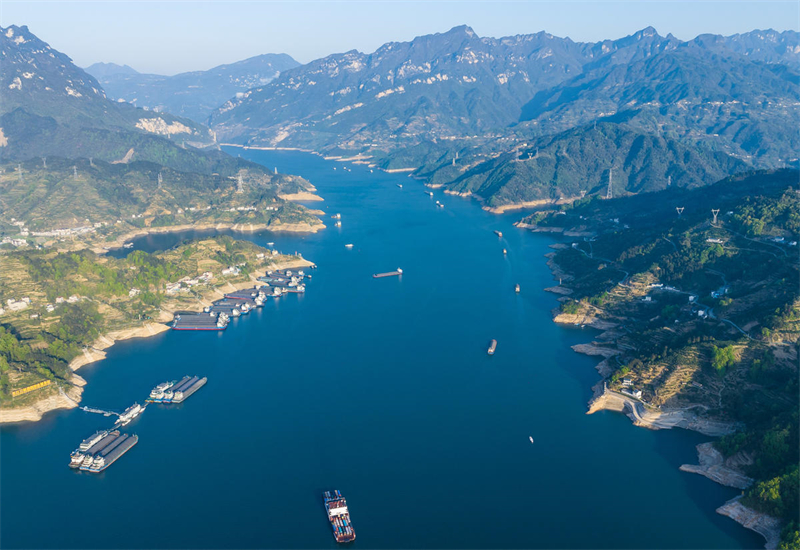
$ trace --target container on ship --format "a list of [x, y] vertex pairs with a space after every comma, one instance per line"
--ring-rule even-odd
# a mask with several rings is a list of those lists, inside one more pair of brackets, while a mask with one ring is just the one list
[[343, 543], [352, 542], [356, 537], [350, 518], [346, 501], [338, 490], [331, 491], [326, 491], [323, 495], [323, 500], [333, 532], [335, 538], [338, 543]]

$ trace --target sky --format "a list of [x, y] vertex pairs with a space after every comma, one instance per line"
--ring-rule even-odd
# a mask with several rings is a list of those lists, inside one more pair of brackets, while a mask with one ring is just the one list
[[650, 25], [663, 35], [670, 33], [685, 41], [705, 32], [727, 35], [758, 29], [800, 30], [800, 3], [796, 0], [772, 1], [749, 1], [635, 0], [612, 2], [602, 0], [522, 1], [511, 2], [463, 1], [244, 1], [240, 2], [188, 1], [70, 1], [0, 0], [0, 26], [27, 25], [34, 34], [84, 67], [100, 61], [129, 65], [140, 72], [167, 74], [206, 69], [265, 53], [287, 53], [302, 63], [331, 54], [355, 49], [369, 53], [389, 41], [408, 41], [420, 35], [446, 31], [455, 26], [467, 23], [478, 35], [496, 37], [544, 31], [580, 42], [623, 37]]

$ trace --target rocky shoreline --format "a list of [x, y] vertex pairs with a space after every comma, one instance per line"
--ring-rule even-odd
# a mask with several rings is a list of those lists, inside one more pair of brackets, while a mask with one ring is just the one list
[[[730, 423], [699, 418], [690, 411], [678, 409], [668, 410], [654, 409], [631, 397], [608, 389], [605, 382], [614, 370], [609, 364], [610, 359], [621, 353], [611, 332], [616, 324], [610, 321], [598, 318], [597, 313], [593, 310], [578, 314], [565, 314], [557, 308], [552, 311], [554, 323], [568, 325], [582, 325], [605, 331], [598, 339], [606, 337], [606, 341], [573, 345], [572, 350], [586, 355], [604, 357], [596, 367], [602, 379], [593, 388], [593, 398], [589, 401], [587, 415], [602, 410], [612, 410], [626, 414], [635, 426], [656, 430], [663, 429], [681, 428], [698, 432], [711, 437], [718, 437], [735, 431], [737, 426]], [[754, 482], [738, 468], [747, 464], [750, 458], [741, 454], [725, 459], [714, 447], [712, 442], [697, 445], [699, 465], [683, 464], [680, 470], [701, 475], [723, 485], [744, 490]], [[737, 496], [718, 508], [715, 512], [728, 517], [763, 536], [766, 540], [765, 549], [776, 549], [780, 541], [782, 522], [776, 518], [749, 508], [740, 502], [741, 496]], [[547, 264], [555, 278], [568, 282], [572, 277], [563, 271], [553, 260], [555, 253], [547, 253]], [[563, 296], [572, 294], [573, 290], [560, 284], [544, 290]], [[565, 247], [557, 242], [550, 247], [557, 249]]]

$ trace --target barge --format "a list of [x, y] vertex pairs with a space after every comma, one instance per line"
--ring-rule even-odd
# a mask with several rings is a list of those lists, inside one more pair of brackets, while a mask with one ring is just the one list
[[92, 456], [87, 456], [79, 470], [95, 473], [102, 472], [138, 443], [138, 436], [123, 434], [115, 437], [113, 441], [102, 450]]
[[492, 339], [488, 348], [487, 353], [490, 355], [494, 355], [497, 345], [497, 341], [496, 339]]
[[[134, 435], [121, 434], [117, 429], [98, 433], [83, 442], [79, 448], [71, 453], [70, 467], [95, 473], [103, 471], [138, 442], [138, 436]], [[95, 442], [86, 448], [90, 441]]]
[[345, 543], [354, 541], [356, 537], [350, 518], [346, 501], [338, 490], [326, 491], [323, 496], [323, 499], [326, 511], [333, 530], [334, 537], [338, 543]]
[[394, 276], [398, 276], [402, 275], [403, 271], [402, 269], [398, 268], [396, 271], [390, 272], [373, 274], [373, 278], [381, 278]]
[[210, 313], [183, 313], [175, 315], [172, 325], [172, 330], [226, 330], [228, 322], [227, 316], [224, 318], [211, 311]]
[[180, 403], [184, 401], [208, 382], [206, 377], [201, 378], [197, 376], [186, 376], [161, 394], [160, 402], [165, 403]]

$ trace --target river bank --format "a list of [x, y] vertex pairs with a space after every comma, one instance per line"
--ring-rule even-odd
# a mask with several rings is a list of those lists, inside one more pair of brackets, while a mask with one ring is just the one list
[[[170, 330], [169, 322], [173, 319], [175, 311], [186, 309], [175, 302], [168, 301], [161, 307], [158, 319], [154, 322], [146, 322], [138, 326], [133, 326], [111, 331], [100, 335], [91, 345], [83, 349], [81, 354], [71, 360], [69, 366], [72, 372], [69, 382], [70, 386], [66, 391], [66, 396], [61, 391], [50, 394], [32, 403], [20, 407], [0, 408], [0, 424], [40, 421], [46, 413], [54, 410], [75, 408], [79, 405], [86, 381], [73, 372], [88, 364], [103, 360], [107, 357], [107, 350], [117, 342], [137, 338], [148, 338]], [[216, 300], [223, 298], [225, 293], [218, 287], [211, 287], [200, 293], [198, 301], [201, 308], [196, 311], [202, 311], [202, 307], [209, 306]], [[250, 274], [248, 281], [226, 282], [223, 288], [231, 292], [248, 288], [260, 284], [255, 274]], [[311, 267], [314, 263], [303, 259], [275, 263], [271, 268], [275, 270]]]
[[327, 227], [321, 221], [317, 224], [300, 223], [272, 225], [262, 224], [203, 223], [197, 224], [187, 224], [159, 227], [151, 227], [133, 230], [118, 237], [113, 241], [92, 247], [92, 251], [102, 255], [112, 248], [119, 248], [132, 239], [154, 234], [167, 233], [195, 230], [199, 231], [206, 230], [228, 230], [245, 233], [252, 233], [262, 231], [300, 233], [315, 233]]
[[[552, 309], [553, 322], [557, 324], [586, 326], [605, 331], [597, 338], [605, 341], [572, 345], [575, 352], [590, 356], [598, 356], [604, 358], [596, 367], [601, 378], [593, 388], [593, 398], [589, 401], [587, 414], [608, 410], [622, 413], [630, 418], [634, 426], [657, 430], [679, 428], [697, 432], [710, 437], [719, 437], [735, 431], [741, 427], [733, 423], [698, 417], [689, 409], [665, 409], [648, 406], [639, 400], [608, 388], [607, 381], [617, 368], [608, 363], [626, 351], [618, 347], [615, 335], [611, 332], [618, 324], [603, 318], [600, 310], [589, 306], [579, 313], [573, 314], [564, 313], [558, 308]], [[697, 445], [698, 465], [684, 464], [679, 467], [681, 471], [699, 474], [721, 485], [745, 490], [755, 481], [743, 473], [740, 467], [752, 462], [751, 458], [741, 454], [725, 459], [714, 447], [712, 441]], [[746, 506], [740, 502], [740, 496], [726, 502], [716, 512], [732, 519], [746, 528], [756, 532], [765, 538], [767, 550], [777, 548], [780, 541], [782, 521]], [[554, 260], [555, 252], [545, 255], [553, 277], [560, 281], [573, 279], [571, 275], [562, 270]], [[574, 290], [560, 284], [544, 290], [563, 296], [569, 296]], [[557, 250], [567, 248], [563, 244], [557, 243], [549, 246]]]

